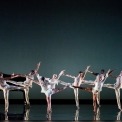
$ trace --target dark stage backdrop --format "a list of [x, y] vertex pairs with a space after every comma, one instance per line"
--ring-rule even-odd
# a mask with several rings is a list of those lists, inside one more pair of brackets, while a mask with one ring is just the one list
[[[106, 70], [110, 69], [114, 69], [113, 75], [118, 75], [122, 69], [122, 15], [121, 2], [118, 0], [77, 0], [69, 0], [71, 1], [63, 0], [43, 0], [33, 1], [20, 0], [8, 1], [4, 1], [0, 1], [0, 62], [0, 71], [10, 74], [14, 72], [24, 74], [28, 73], [30, 70], [35, 68], [37, 63], [40, 61], [42, 62], [39, 71], [40, 75], [51, 78], [54, 73], [58, 74], [61, 70], [65, 69], [67, 73], [73, 75], [77, 75], [80, 70], [85, 70], [86, 66], [90, 64], [92, 70], [95, 72], [100, 72], [101, 68]], [[53, 95], [53, 99], [74, 99], [73, 90], [69, 88], [57, 94]], [[30, 90], [30, 99], [43, 99], [45, 98], [44, 94], [40, 94], [41, 88], [34, 83], [33, 86]], [[114, 90], [105, 88], [103, 88], [103, 92], [101, 94], [101, 99], [115, 99]], [[92, 98], [91, 94], [80, 90], [80, 99], [90, 99]], [[10, 93], [10, 99], [18, 99], [22, 98], [22, 94], [17, 92]], [[85, 79], [89, 80], [93, 80], [96, 78], [87, 72]], [[62, 76], [61, 79], [67, 82], [73, 82], [73, 80], [69, 78]], [[115, 83], [115, 78], [108, 78], [106, 83]], [[2, 100], [2, 91], [0, 97]], [[61, 85], [57, 87], [62, 87]]]

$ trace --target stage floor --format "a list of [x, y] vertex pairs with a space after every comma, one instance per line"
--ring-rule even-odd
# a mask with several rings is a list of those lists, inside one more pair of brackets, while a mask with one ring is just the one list
[[69, 104], [71, 105], [65, 104], [57, 104], [59, 105], [53, 104], [52, 107], [52, 113], [47, 114], [47, 108], [46, 104], [38, 105], [40, 104], [32, 104], [30, 108], [31, 109], [27, 109], [21, 104], [10, 104], [8, 113], [4, 113], [4, 104], [0, 104], [0, 120], [29, 120], [29, 121], [33, 120], [48, 121], [46, 120], [59, 121], [57, 120], [63, 121], [67, 120], [74, 121], [76, 120], [81, 121], [86, 120], [90, 121], [95, 120], [101, 120], [101, 121], [105, 120], [109, 121], [108, 120], [114, 121], [118, 120], [122, 120], [121, 113], [122, 112], [118, 110], [117, 105], [101, 105], [101, 107], [95, 109], [95, 113], [93, 110], [94, 110], [92, 105], [90, 104], [86, 104], [80, 105], [80, 109], [78, 111], [76, 108], [75, 104]]

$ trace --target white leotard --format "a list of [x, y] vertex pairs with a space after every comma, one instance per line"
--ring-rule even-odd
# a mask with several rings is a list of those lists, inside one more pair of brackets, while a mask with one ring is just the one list
[[119, 75], [116, 79], [116, 83], [114, 84], [115, 88], [119, 88], [118, 89], [122, 88], [122, 75]]
[[45, 80], [43, 81], [41, 81], [42, 76], [39, 76], [39, 74], [37, 74], [37, 78], [39, 79], [41, 88], [42, 88], [41, 91], [41, 93], [45, 93], [46, 96], [49, 96], [53, 94], [54, 92], [52, 88], [52, 85], [54, 89], [55, 87], [53, 83], [53, 85], [49, 83], [52, 81], [49, 82], [50, 79], [49, 78], [45, 78]]
[[74, 80], [73, 84], [74, 86], [78, 86], [79, 84], [80, 77], [79, 79], [79, 77], [75, 77]]
[[44, 78], [49, 82], [50, 86], [48, 86], [52, 89], [55, 89], [55, 86], [58, 85], [59, 81], [59, 80], [56, 79]]
[[34, 76], [32, 75], [27, 75], [26, 77], [26, 81], [24, 81], [24, 84], [27, 85], [32, 88], [32, 84], [34, 79]]
[[0, 89], [7, 88], [9, 88], [9, 84], [6, 83], [6, 80], [0, 79]]
[[105, 75], [103, 74], [98, 74], [96, 77], [96, 81], [95, 79], [94, 84], [95, 86], [93, 88], [93, 92], [98, 92], [102, 91], [102, 88], [104, 83]]

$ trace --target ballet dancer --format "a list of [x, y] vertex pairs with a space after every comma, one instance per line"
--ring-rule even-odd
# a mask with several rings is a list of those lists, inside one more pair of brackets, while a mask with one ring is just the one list
[[102, 68], [100, 75], [99, 73], [95, 73], [90, 71], [87, 72], [93, 73], [91, 74], [96, 75], [96, 78], [92, 85], [94, 85], [94, 87], [85, 87], [73, 86], [73, 87], [88, 91], [88, 92], [92, 92], [93, 98], [93, 106], [96, 107], [96, 105], [100, 106], [100, 93], [102, 90], [103, 85], [107, 78], [112, 72], [114, 70], [109, 71], [111, 70], [109, 69], [106, 74], [105, 72]]
[[20, 86], [10, 85], [6, 82], [10, 81], [8, 80], [19, 76], [15, 75], [17, 76], [6, 77], [8, 78], [3, 78], [3, 74], [1, 71], [0, 76], [0, 89], [3, 91], [5, 103], [5, 112], [8, 112], [9, 102], [8, 98], [9, 96], [9, 91], [12, 90], [19, 90], [24, 88]]
[[[79, 106], [78, 90], [79, 89], [71, 86], [79, 86], [84, 83], [85, 83], [85, 80], [84, 79], [87, 72], [90, 67], [91, 66], [87, 66], [86, 70], [83, 72], [81, 70], [77, 76], [73, 76], [68, 74], [63, 74], [66, 76], [75, 80], [74, 81], [72, 84], [70, 83], [67, 85], [71, 84], [70, 87], [71, 88], [73, 88], [74, 92], [76, 105], [77, 109], [81, 108]], [[63, 83], [66, 84], [64, 82], [59, 82], [63, 84]]]
[[58, 84], [60, 76], [64, 73], [64, 70], [63, 70], [58, 74], [60, 75], [54, 74], [51, 79], [49, 78], [43, 77], [38, 74], [38, 72], [36, 72], [36, 74], [38, 81], [34, 81], [34, 83], [35, 83], [40, 86], [41, 86], [41, 93], [44, 93], [46, 97], [47, 105], [47, 112], [51, 112], [52, 111], [51, 106], [51, 96], [56, 93], [61, 91], [67, 88], [69, 86], [66, 86], [62, 88], [60, 88], [60, 89], [55, 87], [56, 85], [57, 84]]
[[122, 70], [119, 75], [116, 77], [115, 75], [114, 78], [116, 78], [116, 83], [114, 84], [104, 84], [104, 87], [110, 88], [115, 90], [115, 93], [117, 101], [118, 109], [120, 109], [122, 111], [120, 97], [120, 89], [122, 89]]
[[10, 80], [6, 81], [15, 85], [23, 87], [22, 91], [23, 90], [24, 90], [25, 96], [26, 103], [25, 101], [26, 108], [27, 106], [29, 108], [30, 107], [29, 96], [29, 88], [32, 88], [32, 84], [34, 80], [35, 71], [37, 72], [38, 71], [40, 66], [40, 61], [37, 65], [36, 69], [34, 70], [31, 70], [28, 74], [24, 75], [18, 74], [13, 74], [13, 76], [22, 77], [26, 78], [25, 79], [25, 81], [21, 82], [22, 81], [16, 82], [12, 80]]

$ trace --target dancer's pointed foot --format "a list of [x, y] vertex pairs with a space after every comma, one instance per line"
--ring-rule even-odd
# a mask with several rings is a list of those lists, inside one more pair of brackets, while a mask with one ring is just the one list
[[51, 108], [47, 110], [47, 113], [51, 113], [52, 112], [52, 108]]

